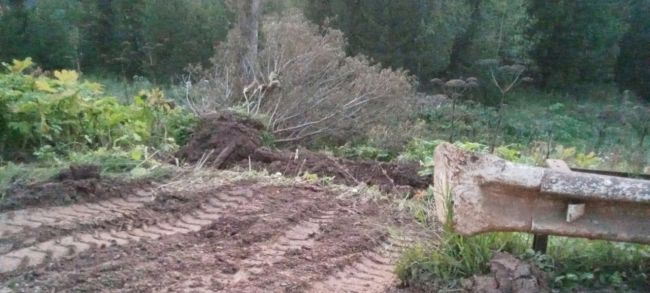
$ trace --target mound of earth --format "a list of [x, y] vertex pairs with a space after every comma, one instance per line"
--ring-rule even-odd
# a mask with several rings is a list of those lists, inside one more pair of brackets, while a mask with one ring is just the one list
[[178, 151], [177, 157], [192, 163], [200, 162], [204, 162], [204, 166], [209, 166], [217, 168], [231, 166], [240, 161], [247, 158], [258, 148], [262, 145], [261, 138], [261, 131], [265, 128], [261, 123], [243, 116], [228, 112], [224, 112], [203, 117], [187, 144]]
[[[336, 183], [351, 185], [366, 184], [380, 187], [385, 190], [401, 190], [405, 187], [420, 189], [427, 188], [431, 182], [430, 178], [418, 175], [419, 165], [415, 163], [387, 163], [372, 161], [356, 161], [333, 157], [325, 154], [317, 153], [302, 149], [293, 152], [283, 151], [274, 151], [264, 148], [258, 148], [251, 157], [251, 166], [256, 169], [265, 169], [272, 172], [279, 172], [287, 176], [300, 176], [306, 173], [316, 174], [322, 177], [330, 177]], [[249, 161], [243, 161], [239, 163], [241, 167], [248, 167]]]
[[201, 122], [187, 144], [177, 153], [178, 157], [190, 163], [197, 163], [207, 166], [219, 168], [227, 168], [235, 166], [282, 173], [288, 176], [301, 176], [306, 173], [316, 174], [321, 177], [330, 177], [336, 183], [351, 185], [356, 185], [363, 183], [380, 187], [385, 190], [406, 190], [412, 188], [422, 189], [432, 184], [432, 179], [418, 175], [419, 165], [415, 163], [385, 163], [373, 161], [356, 161], [331, 157], [331, 156], [302, 149], [294, 151], [282, 150], [272, 150], [262, 146], [261, 137], [263, 125], [251, 119], [231, 113], [222, 113], [203, 118]]
[[31, 184], [18, 184], [11, 187], [5, 191], [5, 197], [0, 203], [0, 211], [8, 211], [22, 208], [45, 207], [78, 203], [84, 203], [95, 202], [103, 199], [115, 197], [122, 197], [130, 193], [139, 188], [149, 186], [151, 182], [145, 181], [131, 181], [127, 182], [119, 179], [104, 177], [100, 177], [100, 169], [95, 166], [72, 166], [68, 169], [64, 169], [60, 173], [49, 180]]

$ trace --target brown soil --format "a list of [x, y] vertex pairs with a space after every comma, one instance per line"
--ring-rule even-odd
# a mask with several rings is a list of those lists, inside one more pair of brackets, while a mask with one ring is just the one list
[[307, 172], [324, 177], [332, 177], [334, 182], [349, 185], [357, 185], [361, 183], [378, 186], [385, 190], [408, 190], [409, 188], [422, 189], [432, 184], [432, 178], [418, 176], [419, 165], [415, 163], [384, 163], [372, 161], [355, 161], [338, 158], [302, 149], [296, 151], [274, 150], [262, 147], [260, 138], [263, 127], [260, 123], [229, 113], [224, 113], [204, 118], [191, 138], [188, 144], [179, 151], [177, 156], [190, 163], [204, 162], [204, 166], [210, 166], [220, 168], [225, 168], [234, 166], [279, 172], [287, 176], [301, 176]]
[[59, 181], [70, 180], [98, 179], [102, 178], [101, 177], [101, 167], [96, 165], [72, 165], [67, 169], [65, 169], [59, 172], [54, 178]]
[[[87, 204], [19, 210], [0, 214], [0, 291], [31, 292], [338, 292], [383, 292], [396, 285], [393, 269], [399, 253], [423, 232], [409, 218], [396, 211], [386, 202], [375, 202], [359, 197], [341, 197], [339, 193], [321, 186], [298, 183], [285, 185], [269, 182], [248, 180], [216, 185], [196, 184], [164, 189], [160, 188]], [[197, 182], [182, 177], [180, 182]], [[388, 231], [405, 231], [400, 236]]]
[[187, 144], [179, 150], [176, 156], [194, 164], [195, 163], [205, 159], [205, 166], [219, 167], [226, 166], [231, 166], [240, 161], [246, 159], [258, 148], [262, 145], [261, 137], [264, 126], [260, 123], [251, 119], [229, 112], [224, 112], [203, 117]]
[[70, 170], [63, 170], [61, 173], [50, 180], [27, 185], [15, 185], [11, 187], [5, 192], [6, 196], [0, 203], [0, 211], [14, 210], [19, 208], [56, 206], [77, 203], [86, 203], [95, 202], [103, 199], [117, 197], [122, 197], [134, 192], [134, 190], [140, 189], [152, 185], [147, 181], [131, 181], [127, 182], [117, 179], [100, 177], [98, 172], [91, 168], [83, 170], [72, 166]]

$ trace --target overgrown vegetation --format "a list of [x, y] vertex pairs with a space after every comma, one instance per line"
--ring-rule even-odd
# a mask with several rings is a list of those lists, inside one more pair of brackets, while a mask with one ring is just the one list
[[[118, 0], [76, 1], [70, 0], [0, 1], [0, 61], [6, 61], [0, 73], [0, 193], [6, 186], [51, 177], [57, 169], [73, 164], [99, 164], [105, 172], [126, 173], [135, 178], [162, 171], [176, 148], [184, 143], [196, 118], [209, 112], [231, 110], [251, 116], [265, 124], [263, 143], [270, 147], [305, 146], [353, 159], [421, 162], [421, 175], [432, 176], [434, 147], [445, 140], [467, 150], [494, 154], [515, 162], [541, 166], [547, 158], [562, 159], [574, 167], [608, 169], [637, 173], [650, 172], [650, 119], [648, 67], [650, 35], [648, 26], [649, 0], [542, 1], [418, 0], [391, 1], [297, 0], [270, 1]], [[438, 245], [417, 247], [405, 254], [397, 271], [404, 282], [414, 286], [456, 287], [459, 279], [486, 272], [489, 259], [495, 251], [508, 251], [534, 262], [551, 274], [554, 288], [562, 289], [611, 287], [620, 290], [648, 287], [650, 250], [645, 246], [553, 238], [548, 256], [528, 252], [530, 238], [519, 234], [492, 234], [471, 238], [460, 237], [447, 229]], [[399, 203], [425, 225], [434, 225], [431, 192], [422, 192]], [[304, 172], [304, 181], [328, 184], [332, 179]]]
[[[72, 165], [97, 165], [106, 173], [127, 173], [130, 177], [157, 176], [168, 172], [160, 160], [166, 160], [188, 136], [195, 117], [166, 99], [162, 91], [155, 89], [140, 92], [126, 104], [113, 97], [105, 96], [101, 84], [80, 80], [77, 72], [69, 70], [54, 71], [51, 77], [35, 69], [30, 59], [15, 60], [10, 64], [5, 64], [0, 76], [0, 162], [11, 161], [0, 167], [0, 193], [11, 186], [50, 178], [62, 168]], [[18, 165], [10, 162], [32, 163], [28, 165]]]
[[194, 72], [185, 82], [185, 98], [196, 112], [201, 113], [227, 108], [235, 108], [247, 115], [255, 116], [262, 120], [279, 143], [306, 143], [343, 144], [351, 137], [362, 136], [365, 129], [375, 126], [386, 126], [406, 120], [409, 97], [413, 96], [412, 80], [405, 71], [384, 69], [363, 57], [346, 57], [343, 32], [334, 29], [319, 33], [317, 27], [307, 22], [297, 11], [281, 17], [269, 19], [263, 27], [263, 33], [268, 40], [264, 48], [260, 50], [254, 64], [255, 78], [251, 88], [241, 96], [236, 90], [238, 80], [230, 76], [228, 72], [236, 72], [238, 65], [233, 50], [239, 41], [233, 36], [224, 46], [211, 68]]

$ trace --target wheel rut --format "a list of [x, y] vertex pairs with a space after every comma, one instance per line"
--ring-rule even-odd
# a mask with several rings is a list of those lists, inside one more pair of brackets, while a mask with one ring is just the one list
[[93, 203], [89, 203], [75, 204], [68, 206], [44, 208], [35, 208], [15, 211], [11, 211], [0, 214], [0, 237], [5, 238], [9, 238], [17, 234], [24, 233], [26, 230], [44, 228], [57, 228], [70, 229], [80, 225], [112, 220], [118, 218], [136, 214], [145, 204], [153, 201], [153, 192], [143, 190], [134, 196], [123, 198], [115, 198]]
[[[100, 292], [384, 292], [397, 283], [394, 266], [400, 254], [416, 236], [404, 236], [389, 232], [415, 229], [389, 203], [351, 195], [348, 191], [301, 183], [271, 183], [263, 181], [230, 181], [223, 184], [208, 185], [204, 179], [194, 186], [180, 184], [168, 190], [157, 189], [150, 193], [64, 207], [18, 210], [0, 215], [0, 223], [4, 232], [0, 237], [0, 292], [68, 292], [73, 291]], [[2, 241], [25, 233], [45, 233], [49, 238], [25, 241], [23, 246], [2, 250]], [[49, 237], [46, 230], [57, 228], [66, 232]]]
[[316, 242], [316, 237], [321, 227], [326, 224], [333, 222], [337, 215], [337, 211], [329, 210], [331, 211], [324, 211], [301, 222], [288, 229], [285, 233], [273, 240], [263, 244], [259, 248], [259, 252], [244, 261], [239, 265], [243, 268], [232, 277], [231, 283], [235, 286], [245, 282], [253, 275], [258, 275], [266, 273], [273, 268], [276, 263], [283, 261], [288, 254], [296, 253], [305, 250], [311, 250], [314, 246]]
[[326, 292], [383, 292], [397, 283], [397, 279], [394, 273], [394, 267], [400, 254], [408, 245], [410, 239], [391, 236], [375, 248], [361, 253], [357, 260], [331, 275], [322, 281], [316, 282], [306, 291], [315, 293]]
[[[235, 209], [243, 205], [253, 206], [251, 199], [243, 196], [234, 196], [226, 194], [215, 194], [203, 200], [196, 210], [164, 219], [141, 219], [140, 224], [122, 229], [109, 229], [105, 231], [83, 232], [57, 238], [14, 250], [0, 256], [0, 274], [7, 273], [22, 269], [39, 266], [64, 258], [71, 258], [77, 254], [93, 248], [104, 248], [114, 246], [122, 246], [145, 239], [150, 240], [157, 240], [163, 237], [179, 234], [197, 232], [221, 217], [230, 210]], [[135, 214], [144, 212], [137, 210], [134, 203], [131, 209], [126, 209], [112, 215], [108, 209], [109, 215], [123, 216], [128, 212]], [[95, 205], [116, 210], [118, 206], [114, 204], [103, 203]], [[77, 210], [81, 207], [64, 207], [65, 211]], [[89, 217], [96, 214], [86, 213], [77, 213]], [[53, 217], [60, 219], [60, 214], [54, 214]], [[70, 218], [69, 222], [81, 223]], [[131, 201], [142, 205], [143, 201]], [[104, 214], [97, 214], [97, 216], [107, 216]], [[23, 223], [14, 221], [13, 223]]]

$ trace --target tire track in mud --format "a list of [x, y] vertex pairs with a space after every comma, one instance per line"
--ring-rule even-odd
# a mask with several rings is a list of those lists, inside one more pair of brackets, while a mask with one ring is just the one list
[[398, 258], [402, 251], [408, 246], [409, 238], [402, 238], [391, 236], [373, 249], [362, 252], [357, 260], [331, 275], [322, 281], [313, 283], [307, 292], [317, 293], [332, 292], [384, 292], [398, 281], [394, 271], [395, 265]]
[[243, 261], [240, 265], [242, 267], [232, 278], [231, 282], [234, 286], [239, 283], [246, 282], [251, 275], [256, 275], [263, 274], [266, 268], [271, 268], [274, 264], [283, 260], [289, 254], [303, 250], [311, 250], [316, 242], [316, 237], [322, 225], [333, 222], [338, 215], [336, 210], [329, 210], [320, 213], [300, 222], [287, 230], [285, 233], [275, 239], [261, 245], [257, 254]]
[[[199, 269], [192, 273], [185, 274], [177, 284], [173, 285], [171, 291], [178, 292], [214, 291], [214, 284], [219, 284], [217, 291], [232, 292], [258, 292], [241, 289], [251, 285], [249, 278], [255, 279], [271, 270], [275, 272], [284, 270], [274, 265], [284, 262], [289, 257], [302, 251], [308, 251], [315, 245], [322, 226], [332, 222], [342, 215], [339, 204], [306, 197], [300, 192], [309, 192], [297, 186], [298, 194], [285, 193], [286, 189], [280, 188], [285, 195], [276, 196], [266, 193], [268, 201], [265, 202], [266, 208], [241, 217], [241, 221], [253, 220], [256, 224], [237, 233], [248, 235], [237, 239], [223, 239], [228, 242], [232, 241], [239, 244], [225, 244], [225, 249], [216, 253], [216, 257], [223, 260], [226, 266], [216, 270]], [[241, 255], [242, 250], [246, 256], [239, 258], [232, 255]], [[270, 230], [263, 233], [259, 228]], [[252, 236], [253, 241], [244, 240]]]
[[80, 225], [89, 224], [105, 221], [109, 221], [114, 219], [136, 214], [145, 204], [154, 201], [153, 192], [149, 191], [141, 190], [134, 196], [123, 198], [114, 198], [93, 203], [74, 204], [66, 206], [27, 209], [7, 212], [0, 214], [0, 239], [5, 239], [22, 233], [26, 230], [30, 230], [42, 228], [54, 228], [71, 229]]
[[376, 202], [360, 197], [343, 197], [340, 190], [330, 190], [316, 186], [295, 184], [289, 185], [249, 181], [239, 181], [210, 187], [203, 184], [187, 188], [173, 187], [168, 190], [156, 190], [155, 199], [130, 210], [111, 214], [114, 219], [103, 223], [81, 224], [59, 237], [0, 254], [0, 281], [5, 282], [0, 288], [20, 288], [15, 292], [54, 291], [214, 292], [384, 292], [397, 282], [393, 269], [399, 255], [413, 237], [391, 236], [390, 231], [416, 231], [385, 202]]
[[[200, 231], [204, 227], [221, 217], [231, 209], [237, 208], [243, 205], [253, 206], [255, 204], [249, 195], [220, 193], [204, 198], [196, 210], [163, 220], [149, 219], [142, 219], [141, 222], [156, 222], [152, 224], [141, 223], [140, 227], [132, 226], [122, 230], [115, 229], [106, 231], [96, 231], [92, 233], [79, 233], [54, 239], [12, 251], [0, 256], [0, 274], [8, 273], [18, 270], [42, 265], [63, 258], [72, 258], [77, 254], [93, 248], [115, 246], [122, 246], [145, 239], [152, 240], [157, 240], [163, 237]], [[143, 210], [133, 210], [134, 213], [143, 213]]]

